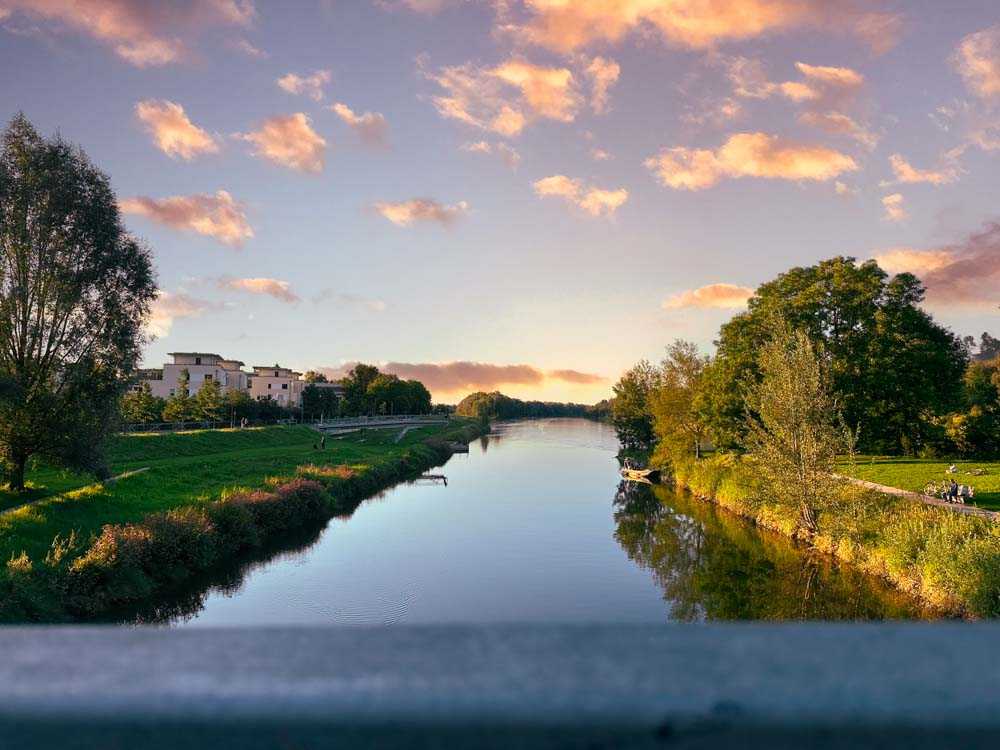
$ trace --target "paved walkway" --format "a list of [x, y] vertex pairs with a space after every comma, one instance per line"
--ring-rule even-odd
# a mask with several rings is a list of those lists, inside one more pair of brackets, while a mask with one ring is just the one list
[[902, 497], [929, 505], [944, 508], [954, 512], [996, 519], [1000, 513], [980, 508], [973, 505], [966, 505], [948, 502], [944, 500], [920, 493], [900, 489], [842, 475], [834, 475], [839, 478], [844, 479], [856, 485], [881, 492], [885, 494]]

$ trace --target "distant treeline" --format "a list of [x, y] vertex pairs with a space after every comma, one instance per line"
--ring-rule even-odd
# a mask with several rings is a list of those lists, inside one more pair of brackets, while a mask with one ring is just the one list
[[460, 416], [493, 419], [513, 419], [567, 417], [576, 417], [602, 420], [610, 418], [611, 405], [609, 401], [605, 400], [593, 405], [567, 403], [532, 401], [525, 401], [507, 396], [499, 392], [476, 392], [466, 397], [457, 405], [455, 413]]

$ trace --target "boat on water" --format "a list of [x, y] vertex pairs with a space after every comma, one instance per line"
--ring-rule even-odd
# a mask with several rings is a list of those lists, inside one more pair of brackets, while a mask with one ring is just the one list
[[660, 472], [658, 469], [642, 468], [635, 465], [630, 459], [626, 459], [623, 463], [620, 472], [621, 475], [625, 480], [647, 482], [654, 483], [660, 481]]

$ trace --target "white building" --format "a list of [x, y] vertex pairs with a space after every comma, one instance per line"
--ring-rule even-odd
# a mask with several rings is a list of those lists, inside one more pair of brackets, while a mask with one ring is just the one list
[[251, 397], [257, 400], [273, 399], [279, 406], [299, 406], [301, 402], [301, 394], [306, 384], [301, 378], [302, 373], [296, 372], [290, 369], [275, 365], [273, 366], [253, 366], [253, 375], [248, 375], [248, 386]]
[[241, 369], [245, 365], [241, 361], [224, 358], [218, 354], [194, 352], [169, 353], [174, 362], [164, 364], [162, 369], [140, 370], [140, 380], [134, 388], [139, 389], [143, 383], [148, 383], [153, 395], [162, 398], [168, 398], [176, 394], [181, 371], [187, 369], [189, 376], [189, 393], [194, 396], [205, 381], [216, 380], [224, 389], [241, 390], [245, 391], [249, 388], [248, 374]]

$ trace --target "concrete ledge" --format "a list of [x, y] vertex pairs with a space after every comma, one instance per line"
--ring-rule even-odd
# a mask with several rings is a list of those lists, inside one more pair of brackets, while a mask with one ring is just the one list
[[25, 748], [376, 747], [804, 747], [980, 747], [996, 747], [1000, 736], [1000, 625], [979, 623], [861, 625], [791, 624], [531, 627], [423, 627], [299, 629], [218, 629], [12, 628], [0, 631], [0, 747], [6, 750]]

